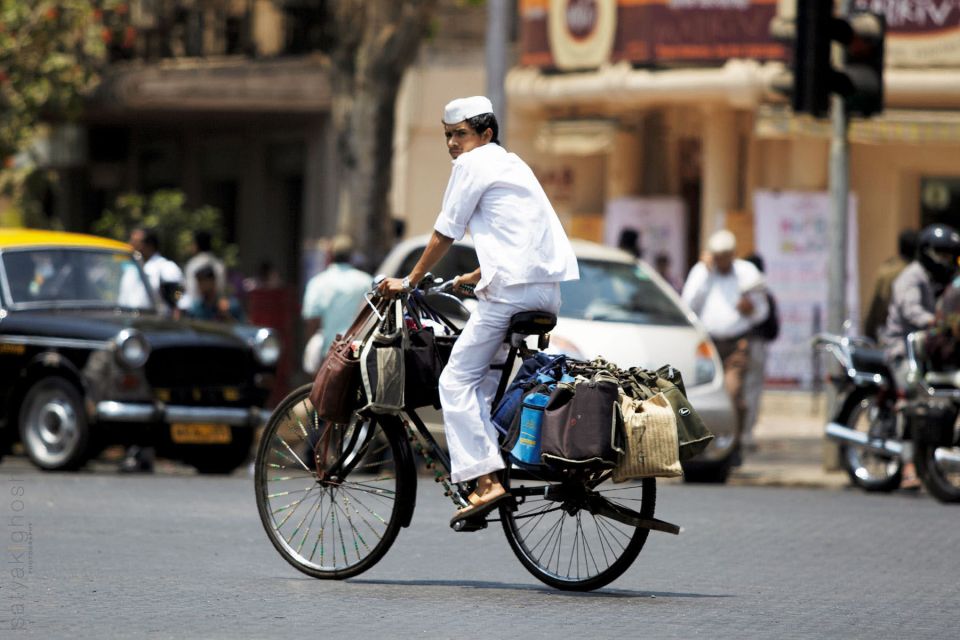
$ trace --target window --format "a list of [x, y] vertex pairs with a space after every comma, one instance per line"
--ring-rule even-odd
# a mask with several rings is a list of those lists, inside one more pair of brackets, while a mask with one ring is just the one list
[[130, 255], [118, 252], [75, 249], [6, 250], [0, 257], [6, 289], [13, 304], [17, 306], [41, 307], [124, 307], [142, 309], [153, 309], [150, 291], [139, 266]]

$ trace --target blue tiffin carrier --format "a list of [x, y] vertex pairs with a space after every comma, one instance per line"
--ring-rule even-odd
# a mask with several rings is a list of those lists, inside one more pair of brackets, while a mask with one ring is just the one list
[[[541, 387], [539, 391], [529, 393], [523, 398], [520, 411], [518, 440], [510, 453], [516, 460], [525, 464], [536, 465], [541, 463], [541, 433], [544, 409], [550, 398], [550, 394]], [[572, 383], [575, 379], [568, 375], [563, 375], [561, 382]], [[551, 392], [556, 385], [552, 384], [548, 387]]]

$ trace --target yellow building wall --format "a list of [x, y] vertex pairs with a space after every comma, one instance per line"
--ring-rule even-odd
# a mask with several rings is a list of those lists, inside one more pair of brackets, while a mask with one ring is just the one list
[[[858, 201], [858, 257], [861, 311], [868, 308], [877, 269], [884, 260], [896, 254], [898, 233], [905, 228], [917, 228], [920, 222], [920, 181], [922, 176], [960, 175], [960, 147], [955, 144], [932, 145], [892, 144], [850, 144], [850, 187]], [[829, 161], [829, 140], [808, 137], [792, 139], [761, 139], [753, 142], [750, 176], [751, 190], [799, 190], [826, 191], [828, 187]]]
[[483, 94], [485, 84], [484, 68], [478, 64], [433, 66], [422, 64], [409, 70], [404, 78], [397, 101], [397, 108], [391, 205], [393, 216], [407, 221], [406, 236], [412, 236], [430, 232], [439, 212], [444, 191], [451, 172], [451, 159], [447, 152], [441, 123], [444, 105], [454, 98]]
[[920, 223], [920, 182], [922, 176], [960, 175], [960, 145], [937, 145], [926, 143], [921, 145], [851, 145], [850, 187], [858, 196], [860, 216], [860, 236], [859, 240], [861, 279], [861, 309], [865, 309], [871, 295], [876, 270], [885, 259], [896, 254], [897, 236], [902, 229], [917, 228]]

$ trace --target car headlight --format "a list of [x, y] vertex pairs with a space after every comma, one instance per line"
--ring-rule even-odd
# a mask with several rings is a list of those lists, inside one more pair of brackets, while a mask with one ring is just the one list
[[117, 359], [121, 365], [133, 369], [142, 367], [146, 362], [150, 353], [150, 346], [146, 339], [140, 332], [133, 329], [124, 329], [115, 337], [116, 354]]
[[711, 383], [715, 377], [717, 372], [714, 357], [714, 350], [711, 344], [707, 341], [701, 341], [697, 348], [695, 360], [695, 365], [694, 386]]
[[280, 341], [276, 334], [271, 330], [266, 328], [260, 328], [257, 332], [254, 339], [253, 348], [257, 360], [264, 366], [272, 366], [276, 364], [279, 358], [280, 352]]

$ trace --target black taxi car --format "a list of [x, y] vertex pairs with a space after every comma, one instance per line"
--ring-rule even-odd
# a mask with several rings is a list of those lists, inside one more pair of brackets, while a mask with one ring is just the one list
[[245, 325], [230, 325], [170, 319], [159, 313], [158, 302], [130, 245], [83, 234], [0, 228], [0, 444], [5, 451], [18, 441], [33, 464], [48, 470], [76, 469], [111, 444], [144, 444], [156, 446], [158, 455], [182, 460], [204, 473], [229, 473], [247, 459], [256, 427], [267, 417], [263, 407], [269, 394], [279, 353], [279, 341], [271, 330]]

